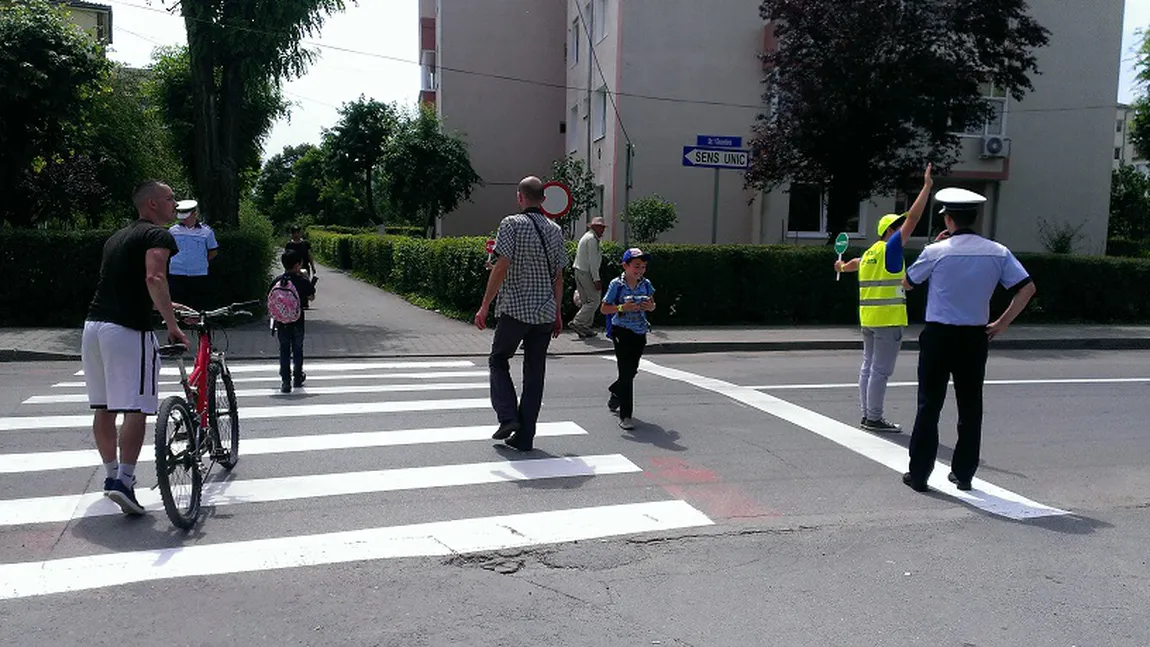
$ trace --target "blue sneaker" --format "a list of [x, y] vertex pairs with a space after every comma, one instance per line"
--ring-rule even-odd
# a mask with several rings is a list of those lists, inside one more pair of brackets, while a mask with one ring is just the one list
[[[106, 479], [106, 485], [105, 496], [117, 504], [125, 514], [134, 516], [143, 515], [145, 511], [144, 507], [137, 500], [134, 493], [134, 478], [132, 487], [127, 485], [118, 479]], [[111, 487], [107, 487], [110, 481]]]

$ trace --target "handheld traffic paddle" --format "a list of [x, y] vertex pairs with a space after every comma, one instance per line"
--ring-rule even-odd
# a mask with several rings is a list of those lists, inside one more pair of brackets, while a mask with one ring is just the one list
[[[849, 236], [845, 233], [840, 233], [836, 238], [834, 246], [834, 250], [838, 255], [838, 260], [841, 264], [843, 254], [846, 250], [849, 244]], [[836, 272], [836, 281], [841, 280], [841, 272]]]

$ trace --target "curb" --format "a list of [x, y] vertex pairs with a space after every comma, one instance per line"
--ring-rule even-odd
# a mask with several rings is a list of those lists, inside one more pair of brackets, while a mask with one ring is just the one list
[[[673, 354], [740, 352], [843, 351], [859, 351], [862, 347], [862, 340], [817, 340], [805, 341], [786, 340], [782, 341], [695, 341], [651, 343], [646, 347], [645, 354], [668, 355]], [[1113, 338], [1003, 339], [992, 342], [991, 350], [1150, 350], [1150, 337]], [[0, 349], [0, 363], [43, 361], [80, 361], [80, 354], [74, 353], [10, 349]], [[318, 352], [308, 354], [307, 358], [324, 360], [341, 359], [421, 358], [474, 356], [469, 353], [419, 353], [405, 354], [387, 353], [365, 354], [338, 354]], [[554, 357], [608, 355], [613, 352], [611, 348], [589, 348], [586, 350], [557, 352], [551, 351], [547, 354]], [[255, 355], [237, 353], [227, 356], [233, 360], [261, 360], [278, 359], [273, 355]], [[916, 338], [903, 341], [902, 350], [916, 351], [920, 348]]]

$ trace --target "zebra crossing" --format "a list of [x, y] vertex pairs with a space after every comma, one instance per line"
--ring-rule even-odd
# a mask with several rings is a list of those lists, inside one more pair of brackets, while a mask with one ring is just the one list
[[[152, 548], [123, 551], [77, 542], [60, 551], [21, 558], [8, 550], [0, 560], [0, 600], [94, 589], [106, 586], [226, 573], [240, 573], [403, 557], [428, 557], [533, 546], [710, 525], [714, 522], [689, 504], [648, 486], [641, 467], [626, 456], [608, 451], [595, 431], [575, 422], [569, 408], [552, 414], [546, 405], [536, 438], [548, 451], [517, 455], [494, 450], [485, 368], [466, 360], [446, 361], [310, 362], [306, 385], [290, 395], [280, 395], [277, 363], [237, 363], [232, 366], [241, 418], [240, 463], [232, 473], [214, 471], [204, 490], [204, 507], [227, 515], [206, 515], [200, 521], [222, 535], [220, 541], [171, 534], [153, 475], [152, 418], [138, 468], [137, 496], [149, 513], [141, 523], [168, 534]], [[133, 533], [132, 524], [100, 491], [104, 474], [91, 442], [82, 371], [73, 378], [43, 385], [0, 421], [0, 542], [5, 532], [59, 533], [62, 525], [81, 523], [113, 532]], [[316, 532], [304, 509], [355, 519], [368, 515], [375, 523]], [[268, 535], [254, 535], [263, 507], [280, 515], [299, 515], [298, 523], [271, 524]], [[162, 369], [161, 396], [179, 391], [176, 369]], [[579, 490], [581, 484], [602, 479], [607, 485]], [[19, 452], [1, 439], [20, 437]], [[86, 476], [86, 491], [77, 491], [74, 484]], [[32, 481], [39, 496], [25, 496]], [[379, 523], [391, 516], [403, 523]]]

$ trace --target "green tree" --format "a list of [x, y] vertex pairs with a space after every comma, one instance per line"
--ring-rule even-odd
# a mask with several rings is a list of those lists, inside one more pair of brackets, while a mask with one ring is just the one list
[[[29, 226], [53, 214], [53, 209], [41, 206], [45, 196], [37, 194], [47, 186], [61, 186], [61, 181], [69, 172], [91, 167], [90, 162], [75, 154], [70, 145], [110, 66], [103, 56], [101, 49], [90, 37], [74, 27], [57, 7], [43, 0], [26, 0], [0, 9], [0, 196], [0, 220], [18, 226]], [[86, 170], [75, 178], [79, 183], [90, 183], [91, 174]], [[45, 172], [53, 173], [52, 178], [40, 177]]]
[[756, 122], [751, 166], [746, 175], [747, 187], [770, 190], [786, 182], [813, 184], [826, 190], [828, 241], [857, 211], [859, 202], [872, 195], [901, 188], [929, 161], [942, 173], [959, 160], [961, 141], [955, 133], [979, 126], [996, 115], [996, 109], [984, 99], [987, 83], [1020, 101], [1032, 87], [1030, 75], [1038, 72], [1033, 49], [1047, 45], [1049, 32], [1028, 15], [1026, 0], [998, 0], [961, 3], [962, 9], [945, 10], [936, 0], [763, 0], [759, 14], [773, 26], [779, 47], [762, 56], [767, 67], [765, 103], [772, 108]]
[[444, 132], [433, 108], [422, 105], [416, 114], [404, 118], [383, 159], [382, 170], [386, 178], [387, 196], [394, 208], [410, 213], [427, 229], [428, 237], [434, 236], [436, 222], [442, 215], [455, 210], [462, 201], [469, 199], [474, 188], [483, 182], [471, 165], [465, 144], [460, 138]]
[[[179, 158], [193, 180], [197, 198], [202, 204], [202, 211], [219, 224], [235, 225], [237, 221], [218, 210], [214, 188], [206, 194], [200, 180], [207, 172], [198, 165], [202, 163], [196, 111], [191, 98], [195, 91], [195, 79], [190, 66], [190, 51], [186, 46], [158, 48], [153, 56], [150, 85], [151, 99], [160, 109]], [[263, 142], [277, 119], [287, 114], [288, 107], [277, 82], [264, 78], [245, 84], [240, 99], [240, 109], [237, 115], [238, 139], [230, 143], [231, 160], [234, 164], [234, 177], [222, 186], [230, 192], [233, 183], [236, 190], [245, 192], [258, 176]]]
[[319, 224], [356, 226], [369, 223], [363, 221], [364, 210], [353, 189], [331, 173], [331, 151], [327, 145], [308, 147], [293, 164], [291, 177], [276, 194], [270, 213], [276, 223], [287, 223], [305, 220]]
[[332, 172], [347, 185], [358, 187], [368, 221], [375, 223], [379, 221], [373, 188], [375, 174], [390, 139], [394, 136], [398, 123], [398, 116], [395, 107], [375, 100], [367, 100], [362, 94], [357, 101], [346, 103], [339, 109], [340, 119], [334, 127], [324, 132], [324, 138], [331, 152]]
[[1150, 178], [1129, 165], [1123, 165], [1112, 174], [1107, 253], [1115, 255], [1128, 255], [1144, 250], [1150, 250]]
[[282, 81], [300, 76], [314, 59], [315, 52], [306, 48], [302, 42], [320, 29], [326, 16], [345, 7], [344, 0], [287, 0], [240, 2], [229, 0], [169, 0], [180, 9], [185, 22], [188, 44], [191, 92], [183, 98], [190, 107], [194, 134], [190, 166], [197, 195], [207, 213], [216, 214], [217, 222], [235, 224], [237, 220], [246, 150], [259, 139], [244, 124], [247, 119], [264, 117], [250, 114], [246, 99], [252, 91], [270, 84], [277, 89]]
[[583, 160], [573, 156], [569, 156], [564, 159], [553, 161], [551, 176], [546, 180], [560, 182], [567, 186], [571, 192], [572, 202], [569, 212], [556, 221], [564, 232], [569, 235], [573, 233], [574, 224], [589, 221], [591, 212], [597, 208], [597, 192], [593, 173], [588, 169]]
[[654, 243], [659, 235], [673, 228], [677, 222], [676, 208], [674, 204], [667, 201], [657, 194], [635, 200], [629, 203], [623, 215], [623, 219], [627, 224], [632, 242], [640, 244]]
[[281, 152], [274, 155], [264, 164], [254, 190], [253, 203], [257, 210], [268, 216], [272, 223], [278, 230], [288, 225], [297, 217], [292, 209], [280, 210], [284, 201], [276, 202], [281, 192], [295, 178], [295, 165], [304, 155], [317, 147], [311, 144], [302, 144], [297, 146], [287, 146]]
[[1136, 31], [1140, 43], [1135, 56], [1136, 85], [1142, 93], [1133, 103], [1134, 115], [1129, 135], [1135, 151], [1139, 156], [1145, 159], [1150, 158], [1150, 97], [1148, 93], [1150, 89], [1150, 33], [1145, 30]]

